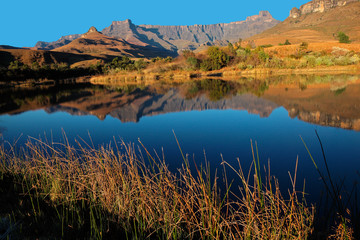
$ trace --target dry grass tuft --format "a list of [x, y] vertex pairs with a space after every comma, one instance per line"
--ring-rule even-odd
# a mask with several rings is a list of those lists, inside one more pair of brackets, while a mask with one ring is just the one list
[[[135, 149], [134, 145], [122, 143], [118, 145], [103, 147], [97, 150], [84, 143], [79, 142], [76, 148], [66, 144], [50, 144], [32, 139], [20, 153], [0, 149], [0, 176], [9, 175], [16, 176], [17, 182], [23, 186], [23, 191], [31, 198], [33, 214], [38, 217], [42, 211], [36, 202], [45, 201], [56, 209], [67, 209], [57, 213], [62, 226], [80, 226], [90, 220], [91, 235], [101, 239], [105, 232], [109, 232], [109, 222], [115, 223], [126, 233], [126, 237], [145, 238], [149, 237], [173, 239], [307, 239], [313, 230], [314, 208], [306, 206], [304, 202], [298, 200], [298, 193], [293, 189], [288, 200], [284, 199], [280, 192], [277, 180], [269, 172], [264, 183], [261, 178], [259, 160], [254, 157], [253, 169], [246, 177], [239, 164], [239, 171], [225, 162], [222, 164], [236, 171], [242, 182], [241, 195], [232, 197], [229, 186], [225, 194], [221, 194], [217, 176], [210, 178], [209, 166], [191, 172], [188, 160], [184, 158], [183, 167], [176, 174], [169, 171], [165, 162], [158, 157], [154, 158], [141, 143], [141, 151]], [[296, 174], [291, 180], [295, 186]], [[81, 217], [85, 215], [90, 217], [86, 219]]]

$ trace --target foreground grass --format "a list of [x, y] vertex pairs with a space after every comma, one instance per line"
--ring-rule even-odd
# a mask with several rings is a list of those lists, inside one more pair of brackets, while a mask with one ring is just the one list
[[[229, 191], [232, 187], [225, 178], [226, 191], [221, 193], [217, 176], [210, 176], [209, 167], [195, 167], [196, 171], [191, 171], [188, 160], [184, 157], [183, 167], [176, 173], [169, 171], [165, 162], [158, 157], [153, 158], [143, 145], [141, 150], [136, 150], [133, 145], [123, 143], [97, 149], [79, 143], [75, 148], [67, 144], [49, 144], [35, 140], [27, 142], [25, 148], [20, 151], [6, 150], [0, 147], [0, 188], [1, 194], [0, 229], [1, 239], [44, 238], [90, 238], [167, 239], [312, 239], [315, 209], [306, 205], [303, 199], [299, 200], [295, 187], [296, 174], [290, 178], [294, 187], [287, 198], [282, 197], [277, 180], [268, 172], [267, 177], [261, 177], [259, 160], [256, 156], [257, 149], [253, 150], [252, 170], [245, 176], [240, 165], [238, 170], [223, 161], [224, 169], [230, 169], [236, 172], [241, 181], [240, 194], [236, 196]], [[341, 230], [335, 237], [342, 233], [351, 238], [348, 230]]]

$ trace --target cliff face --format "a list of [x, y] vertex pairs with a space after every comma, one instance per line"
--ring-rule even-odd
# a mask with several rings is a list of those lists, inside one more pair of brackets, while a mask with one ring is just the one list
[[[268, 11], [261, 11], [259, 15], [249, 16], [246, 20], [229, 23], [225, 23], [206, 25], [178, 26], [143, 25], [135, 25], [130, 20], [118, 21], [114, 21], [110, 26], [103, 29], [102, 33], [107, 36], [123, 39], [131, 43], [142, 46], [150, 46], [174, 52], [185, 49], [189, 49], [193, 50], [204, 44], [210, 45], [214, 44], [225, 43], [228, 41], [235, 41], [241, 38], [246, 38], [252, 36], [272, 27], [280, 22], [272, 17]], [[45, 49], [50, 50], [67, 44], [73, 40], [82, 36], [80, 34], [66, 36], [54, 42], [38, 42], [35, 47], [41, 49]]]
[[332, 8], [338, 7], [339, 6], [343, 6], [351, 2], [356, 2], [359, 0], [313, 0], [301, 6], [300, 9], [294, 8], [290, 11], [290, 15], [289, 17], [293, 18], [297, 18], [305, 14], [319, 12], [324, 12]]
[[261, 11], [259, 15], [249, 16], [246, 20], [229, 23], [225, 23], [206, 25], [178, 26], [169, 26], [147, 25], [140, 25], [139, 27], [145, 30], [154, 32], [158, 32], [164, 39], [169, 41], [176, 40], [184, 40], [196, 43], [213, 42], [216, 40], [225, 40], [232, 41], [237, 40], [240, 38], [246, 38], [261, 32], [266, 29], [270, 28], [280, 22], [280, 21], [274, 19], [268, 11]]

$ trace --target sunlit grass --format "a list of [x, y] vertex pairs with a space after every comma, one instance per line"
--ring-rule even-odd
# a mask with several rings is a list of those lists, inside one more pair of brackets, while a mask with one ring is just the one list
[[[1, 219], [8, 221], [5, 236], [14, 238], [23, 236], [46, 237], [66, 238], [80, 236], [88, 238], [110, 238], [117, 237], [142, 239], [147, 238], [174, 239], [309, 239], [313, 231], [315, 209], [305, 203], [303, 191], [298, 192], [295, 188], [297, 166], [290, 178], [293, 187], [286, 198], [281, 193], [278, 181], [271, 175], [269, 166], [263, 169], [259, 160], [257, 146], [250, 145], [253, 155], [253, 162], [248, 173], [244, 174], [239, 161], [239, 166], [235, 167], [223, 161], [224, 172], [218, 176], [217, 171], [210, 171], [210, 165], [191, 167], [187, 157], [181, 153], [183, 160], [182, 168], [175, 173], [170, 171], [165, 161], [157, 153], [151, 154], [140, 141], [138, 149], [134, 144], [118, 143], [114, 140], [111, 144], [96, 149], [83, 141], [77, 143], [76, 147], [69, 145], [65, 137], [65, 144], [51, 143], [34, 139], [30, 139], [21, 151], [0, 149], [0, 162], [1, 192], [13, 193], [7, 198], [13, 201], [8, 208], [4, 207], [0, 215]], [[226, 178], [227, 171], [234, 171], [239, 178], [240, 185], [236, 186]], [[232, 189], [240, 189], [239, 194], [235, 195]], [[225, 190], [220, 191], [220, 185], [226, 185]], [[224, 176], [225, 182], [220, 182], [220, 175]]]

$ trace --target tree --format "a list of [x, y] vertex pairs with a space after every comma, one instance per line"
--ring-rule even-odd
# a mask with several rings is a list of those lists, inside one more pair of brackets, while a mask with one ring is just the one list
[[338, 32], [338, 36], [337, 34], [340, 43], [350, 43], [349, 36], [348, 36], [343, 32]]

